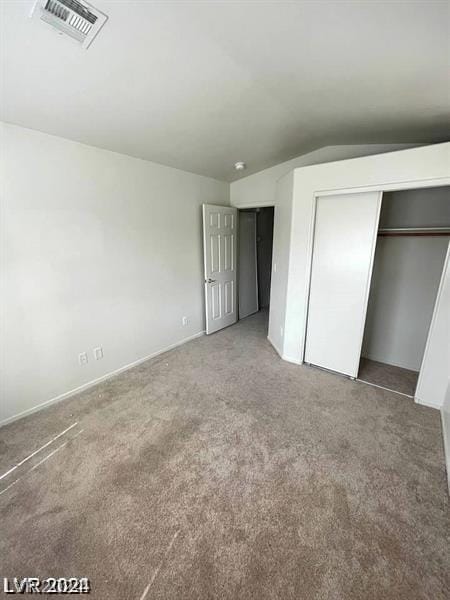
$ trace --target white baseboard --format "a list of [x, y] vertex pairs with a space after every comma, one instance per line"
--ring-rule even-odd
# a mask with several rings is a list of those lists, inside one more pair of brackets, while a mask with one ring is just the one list
[[384, 357], [376, 356], [369, 353], [364, 353], [364, 355], [361, 355], [361, 358], [366, 358], [366, 359], [397, 367], [417, 372], [421, 371], [420, 370], [420, 364], [419, 366], [408, 364], [400, 364], [396, 361], [388, 360]]
[[298, 365], [302, 365], [303, 363], [303, 362], [295, 358], [289, 356], [285, 354], [282, 355], [283, 360]]
[[267, 338], [270, 343], [280, 357], [281, 358], [283, 358], [282, 352], [280, 350], [274, 342], [270, 337], [268, 334]]
[[0, 422], [1, 427], [40, 410], [54, 403], [61, 401], [79, 393], [140, 364], [157, 356], [173, 349], [206, 334], [204, 330], [193, 335], [183, 339], [155, 352], [117, 369], [68, 391], [61, 394], [40, 404], [8, 418]]
[[441, 405], [437, 404], [431, 402], [423, 401], [416, 397], [414, 397], [414, 399], [415, 403], [431, 408], [439, 410], [441, 410]]
[[286, 361], [294, 364], [301, 365], [303, 364], [303, 362], [288, 356], [281, 351], [270, 337], [268, 334], [267, 338], [268, 340], [275, 350], [280, 357], [281, 358]]

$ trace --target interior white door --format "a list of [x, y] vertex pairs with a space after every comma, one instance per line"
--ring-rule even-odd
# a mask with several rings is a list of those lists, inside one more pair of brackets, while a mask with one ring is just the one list
[[241, 319], [254, 313], [259, 310], [258, 295], [257, 254], [257, 216], [255, 211], [241, 211], [239, 214], [239, 298], [238, 302], [239, 308], [239, 318]]
[[236, 289], [237, 209], [230, 207], [203, 204], [203, 230], [204, 252], [205, 299], [206, 315], [206, 333], [210, 334], [236, 322], [237, 318], [236, 297]]
[[316, 199], [316, 211], [305, 354], [305, 362], [351, 376], [356, 377], [358, 372], [373, 262], [381, 203], [382, 191], [322, 196]]

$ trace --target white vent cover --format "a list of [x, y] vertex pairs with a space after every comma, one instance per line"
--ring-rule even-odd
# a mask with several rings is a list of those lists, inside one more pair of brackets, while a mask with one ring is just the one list
[[80, 2], [77, 0], [36, 0], [31, 15], [32, 18], [37, 18], [47, 23], [59, 31], [71, 37], [81, 44], [83, 48], [87, 49], [106, 21], [107, 16], [90, 5], [85, 2]]

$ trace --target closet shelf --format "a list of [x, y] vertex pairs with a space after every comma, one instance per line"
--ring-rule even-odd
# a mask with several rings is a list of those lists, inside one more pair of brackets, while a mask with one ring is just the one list
[[381, 228], [377, 231], [379, 236], [450, 236], [450, 227], [431, 227], [413, 228]]

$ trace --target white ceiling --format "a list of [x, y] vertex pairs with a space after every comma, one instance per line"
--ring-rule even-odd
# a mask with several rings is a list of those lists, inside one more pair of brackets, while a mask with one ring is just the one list
[[44, 24], [27, 19], [33, 1], [2, 1], [2, 120], [119, 152], [225, 180], [238, 178], [232, 167], [237, 160], [247, 161], [246, 175], [322, 146], [333, 144], [442, 141], [449, 138], [449, 3], [441, 1], [326, 0], [289, 2], [227, 1], [170, 2], [92, 0], [92, 4], [109, 15], [108, 21], [87, 52], [69, 38], [60, 36]]

